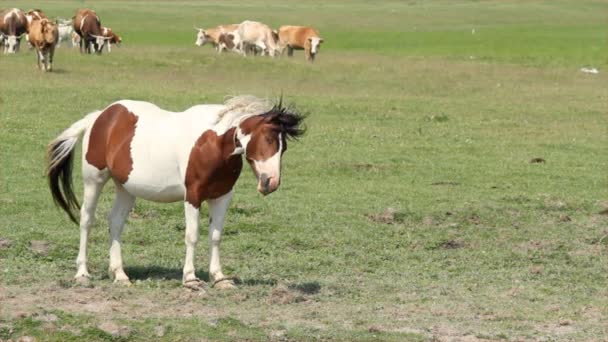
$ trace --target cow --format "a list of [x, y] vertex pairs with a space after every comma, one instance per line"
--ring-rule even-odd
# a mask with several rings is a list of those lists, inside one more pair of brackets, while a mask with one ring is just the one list
[[281, 26], [278, 31], [279, 41], [282, 52], [286, 46], [287, 48], [289, 57], [293, 57], [293, 50], [295, 49], [299, 50], [304, 49], [306, 58], [308, 61], [313, 62], [323, 40], [319, 35], [318, 31], [310, 27], [300, 26]]
[[113, 32], [111, 28], [103, 27], [102, 28], [102, 35], [108, 40], [106, 44], [107, 44], [108, 52], [111, 52], [111, 45], [114, 44], [118, 46], [122, 43], [122, 39], [120, 36]]
[[29, 41], [36, 50], [37, 52], [38, 68], [44, 71], [52, 71], [52, 67], [54, 52], [58, 39], [58, 29], [56, 24], [46, 18], [38, 20], [33, 20], [29, 28], [29, 34], [28, 32]]
[[4, 53], [15, 53], [19, 51], [20, 44], [22, 36], [26, 33], [28, 28], [27, 19], [22, 11], [16, 8], [0, 11], [0, 31], [5, 39], [2, 39], [4, 48]]
[[239, 49], [245, 54], [249, 47], [252, 46], [260, 49], [262, 55], [268, 54], [273, 58], [279, 50], [277, 41], [278, 35], [268, 25], [258, 22], [246, 20], [239, 24], [238, 30], [238, 34], [241, 40]]
[[197, 32], [197, 37], [195, 43], [196, 46], [202, 46], [208, 42], [210, 42], [215, 49], [216, 49], [219, 54], [223, 51], [220, 47], [220, 36], [225, 33], [237, 31], [238, 24], [231, 24], [229, 25], [220, 25], [216, 27], [207, 29], [199, 28], [194, 28]]
[[91, 48], [96, 54], [101, 54], [104, 46], [109, 39], [103, 36], [100, 20], [95, 11], [88, 9], [78, 9], [75, 16], [73, 18], [73, 29], [80, 37], [80, 53], [91, 53]]
[[[71, 41], [72, 39], [72, 34], [74, 33], [73, 28], [71, 24], [68, 25], [60, 23], [58, 25], [58, 31], [59, 39], [57, 44], [57, 48], [59, 46], [62, 41]], [[72, 47], [75, 45], [72, 40]]]

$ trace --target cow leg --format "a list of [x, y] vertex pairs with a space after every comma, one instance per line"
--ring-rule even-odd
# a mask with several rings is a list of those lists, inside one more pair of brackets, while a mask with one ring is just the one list
[[125, 222], [135, 202], [135, 197], [127, 192], [118, 182], [116, 185], [116, 195], [113, 207], [109, 215], [110, 239], [110, 260], [109, 271], [110, 277], [114, 279], [114, 282], [130, 285], [128, 277], [125, 273], [123, 267], [121, 251], [121, 236]]
[[42, 69], [41, 60], [44, 61], [42, 54], [42, 52], [38, 49], [36, 49], [37, 61], [37, 65], [38, 69]]
[[50, 49], [49, 54], [49, 66], [48, 71], [52, 71], [52, 66], [54, 55], [55, 48], [53, 45]]
[[185, 240], [186, 248], [186, 253], [183, 271], [183, 286], [195, 290], [202, 290], [204, 283], [200, 279], [196, 277], [194, 263], [194, 257], [196, 245], [199, 237], [199, 208], [197, 208], [188, 202], [184, 202], [186, 226]]
[[288, 53], [288, 57], [293, 57], [293, 54], [294, 48], [288, 45], [287, 48], [288, 50], [287, 55]]
[[261, 56], [265, 56], [268, 51], [267, 50], [268, 48], [265, 43], [261, 41], [257, 41], [255, 45], [261, 49]]
[[111, 51], [111, 45], [108, 41], [106, 44], [107, 44], [107, 49], [109, 54]]
[[[87, 267], [87, 245], [91, 227], [93, 226], [95, 218], [95, 212], [99, 197], [108, 178], [107, 173], [99, 173], [95, 171], [95, 175], [91, 177], [87, 177], [83, 180], [84, 184], [84, 192], [83, 201], [80, 213], [80, 243], [78, 256], [76, 260], [77, 268], [77, 272], [74, 278], [77, 282], [86, 283], [90, 276]], [[83, 174], [87, 174], [87, 166], [83, 164]], [[88, 168], [92, 169], [93, 167], [89, 165]]]
[[208, 200], [209, 212], [209, 233], [210, 255], [210, 263], [209, 270], [210, 280], [213, 281], [213, 286], [222, 289], [235, 288], [234, 282], [230, 278], [226, 278], [223, 273], [220, 262], [220, 248], [221, 236], [224, 226], [224, 221], [227, 210], [230, 204], [233, 193], [231, 190], [230, 192], [216, 199]]

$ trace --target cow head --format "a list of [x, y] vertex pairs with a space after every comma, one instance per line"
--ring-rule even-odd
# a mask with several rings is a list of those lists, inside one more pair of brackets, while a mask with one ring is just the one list
[[92, 42], [94, 49], [96, 53], [101, 54], [106, 43], [108, 41], [112, 38], [111, 37], [107, 37], [95, 35], [91, 35], [94, 39]]
[[209, 39], [209, 37], [207, 33], [204, 29], [200, 28], [195, 28], [195, 29], [197, 32], [197, 37], [195, 43], [196, 46], [201, 46], [205, 44]]
[[20, 43], [21, 39], [23, 35], [18, 36], [16, 35], [6, 35], [8, 36], [4, 36], [5, 53], [9, 53], [10, 54], [15, 53], [19, 51]]
[[51, 21], [45, 18], [44, 18], [40, 20], [40, 24], [42, 36], [45, 42], [49, 44], [51, 44], [55, 42], [57, 38], [57, 25]]
[[307, 39], [309, 40], [311, 47], [311, 54], [317, 54], [320, 48], [320, 45], [323, 41], [323, 39], [319, 37], [311, 37]]

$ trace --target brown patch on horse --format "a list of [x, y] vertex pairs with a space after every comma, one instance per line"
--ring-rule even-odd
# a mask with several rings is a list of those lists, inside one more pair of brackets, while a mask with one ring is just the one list
[[236, 128], [232, 128], [220, 136], [211, 130], [207, 130], [199, 137], [191, 150], [185, 177], [186, 197], [186, 201], [196, 208], [199, 208], [203, 200], [217, 198], [231, 191], [239, 176], [242, 169], [242, 159], [240, 155], [231, 155], [237, 145], [234, 137]]
[[[246, 119], [242, 122], [240, 126], [242, 132], [246, 135], [253, 134], [247, 146], [246, 155], [248, 159], [261, 161], [268, 159], [278, 152], [279, 147], [278, 138], [279, 132], [268, 122], [266, 125], [264, 121], [270, 121], [268, 117], [257, 116]], [[286, 146], [285, 140], [282, 146]]]
[[130, 146], [135, 133], [135, 127], [138, 120], [138, 117], [121, 104], [114, 104], [105, 110], [96, 120], [91, 130], [86, 158], [87, 162], [101, 170], [108, 168], [111, 173], [113, 178], [122, 184], [126, 183], [133, 168], [133, 162], [130, 150]]

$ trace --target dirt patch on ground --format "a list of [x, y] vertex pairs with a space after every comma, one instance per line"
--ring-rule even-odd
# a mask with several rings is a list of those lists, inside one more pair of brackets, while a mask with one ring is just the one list
[[47, 241], [33, 240], [31, 241], [30, 242], [30, 250], [35, 254], [42, 256], [47, 256], [50, 250], [50, 243]]
[[12, 244], [11, 240], [4, 238], [0, 238], [0, 249], [5, 249], [10, 248]]
[[389, 224], [402, 223], [404, 220], [404, 214], [399, 212], [395, 208], [389, 207], [378, 213], [373, 213], [367, 214], [367, 217], [370, 221], [378, 223]]
[[307, 299], [297, 291], [293, 290], [288, 287], [284, 285], [278, 285], [277, 287], [273, 288], [270, 294], [266, 300], [267, 303], [272, 305], [275, 304], [287, 304], [303, 302]]

